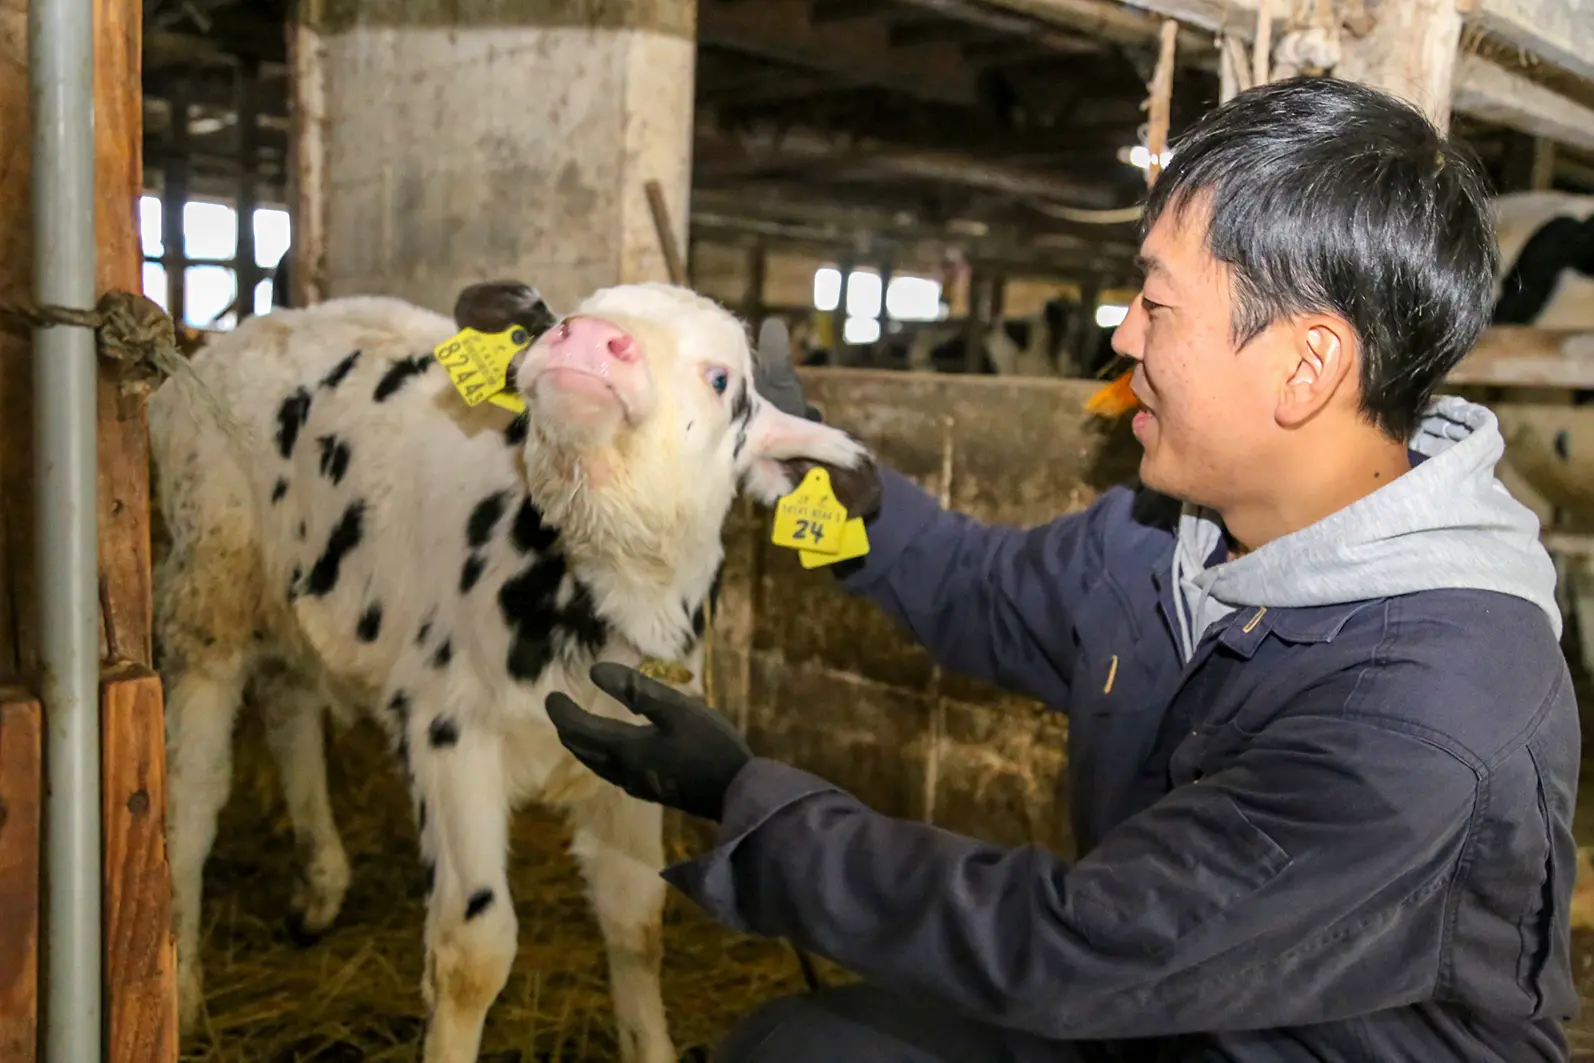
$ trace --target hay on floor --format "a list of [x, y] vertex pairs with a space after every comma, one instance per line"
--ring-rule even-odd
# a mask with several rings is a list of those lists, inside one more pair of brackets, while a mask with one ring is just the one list
[[[352, 868], [352, 883], [339, 918], [323, 938], [303, 948], [293, 942], [285, 924], [296, 866], [292, 838], [275, 771], [252, 713], [244, 709], [237, 736], [233, 793], [220, 818], [217, 840], [206, 873], [204, 945], [206, 1014], [181, 1058], [194, 1063], [375, 1063], [418, 1059], [425, 1009], [419, 992], [425, 903], [408, 797], [376, 731], [367, 723], [328, 740], [329, 778], [334, 809]], [[567, 852], [569, 836], [561, 818], [531, 806], [517, 816], [513, 830], [510, 880], [519, 920], [519, 950], [509, 983], [488, 1016], [481, 1059], [495, 1063], [607, 1061], [618, 1059], [604, 952], [579, 873]], [[742, 1016], [768, 999], [805, 989], [794, 953], [782, 943], [749, 938], [721, 928], [672, 891], [665, 914], [663, 992], [672, 1036], [683, 1059], [708, 1059], [708, 1049]], [[827, 984], [848, 980], [845, 972], [818, 960]]]

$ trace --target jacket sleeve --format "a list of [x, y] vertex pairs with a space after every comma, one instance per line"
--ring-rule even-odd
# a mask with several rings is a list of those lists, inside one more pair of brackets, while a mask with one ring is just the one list
[[866, 597], [902, 625], [942, 666], [1035, 698], [1054, 707], [1065, 707], [1072, 662], [1070, 632], [1091, 541], [1127, 502], [1127, 492], [1117, 487], [1087, 509], [1030, 529], [985, 525], [968, 516], [942, 509], [936, 500], [900, 473], [881, 467], [882, 499], [879, 512], [869, 526], [870, 550], [859, 565], [848, 565], [840, 579], [843, 589]]
[[926, 994], [977, 1019], [1057, 1039], [1121, 1038], [1312, 1023], [1423, 999], [1437, 976], [1448, 881], [1457, 864], [1477, 786], [1473, 770], [1417, 736], [1340, 714], [1290, 716], [1271, 725], [1227, 768], [1180, 788], [1117, 827], [1083, 860], [1070, 864], [1034, 847], [1000, 848], [921, 823], [887, 818], [814, 776], [769, 760], [753, 760], [733, 784], [717, 848], [665, 871], [666, 878], [721, 921], [744, 932], [783, 937], [889, 988]]

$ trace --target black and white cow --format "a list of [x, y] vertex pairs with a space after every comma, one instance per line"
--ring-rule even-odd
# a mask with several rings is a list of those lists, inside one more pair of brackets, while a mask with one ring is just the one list
[[1495, 226], [1502, 262], [1493, 317], [1494, 324], [1527, 325], [1559, 329], [1594, 329], [1594, 197], [1553, 191], [1509, 193], [1495, 200]]
[[546, 694], [562, 689], [595, 712], [632, 718], [588, 680], [591, 661], [678, 660], [698, 679], [705, 607], [719, 581], [722, 522], [741, 488], [767, 504], [795, 487], [790, 460], [854, 469], [869, 458], [842, 430], [783, 414], [755, 392], [746, 327], [730, 312], [684, 288], [642, 283], [600, 290], [538, 338], [510, 374], [528, 410], [517, 416], [490, 403], [468, 408], [431, 352], [457, 330], [450, 318], [392, 298], [348, 297], [250, 319], [197, 351], [191, 365], [236, 423], [223, 429], [181, 377], [165, 381], [148, 404], [156, 493], [171, 544], [156, 568], [156, 613], [168, 710], [169, 826], [183, 1026], [191, 1030], [202, 1000], [198, 943], [203, 869], [231, 782], [230, 733], [247, 683], [256, 691], [305, 865], [294, 908], [306, 932], [322, 932], [338, 914], [350, 870], [328, 802], [321, 716], [368, 712], [387, 730], [410, 781], [428, 887], [423, 993], [430, 1010], [426, 1063], [474, 1060], [487, 1011], [508, 978], [518, 931], [505, 874], [509, 815], [527, 799], [565, 809], [606, 948], [622, 1057], [632, 1063], [674, 1061], [661, 996], [662, 811], [607, 784], [566, 754], [543, 711]]

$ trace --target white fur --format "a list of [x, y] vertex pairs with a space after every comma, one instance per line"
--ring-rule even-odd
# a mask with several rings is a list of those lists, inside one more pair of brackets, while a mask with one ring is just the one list
[[[516, 947], [516, 922], [504, 875], [509, 814], [528, 799], [566, 809], [607, 950], [623, 1059], [655, 1063], [675, 1059], [659, 995], [662, 811], [608, 785], [565, 753], [544, 713], [544, 696], [559, 688], [593, 711], [636, 721], [586, 678], [591, 660], [682, 659], [697, 673], [700, 658], [691, 620], [721, 566], [721, 526], [740, 484], [766, 504], [795, 486], [777, 461], [795, 457], [855, 468], [865, 451], [840, 430], [784, 415], [751, 391], [747, 332], [730, 313], [689, 291], [664, 285], [630, 285], [595, 292], [577, 311], [624, 326], [643, 343], [644, 359], [628, 384], [641, 414], [595, 422], [535, 379], [542, 342], [518, 363], [516, 380], [531, 417], [523, 447], [506, 441], [510, 414], [490, 404], [468, 409], [436, 363], [380, 403], [373, 394], [394, 362], [426, 354], [457, 330], [449, 319], [391, 298], [353, 297], [251, 319], [195, 354], [192, 367], [239, 422], [236, 436], [220, 429], [180, 377], [163, 383], [149, 404], [158, 503], [171, 541], [156, 570], [157, 625], [167, 697], [173, 864], [183, 1026], [191, 1030], [201, 1002], [198, 939], [202, 870], [230, 784], [230, 731], [246, 682], [258, 689], [306, 867], [295, 905], [307, 931], [324, 931], [339, 910], [350, 874], [327, 797], [320, 722], [322, 711], [371, 713], [406, 752], [424, 859], [435, 863], [435, 889], [428, 903], [424, 994], [431, 1008], [426, 1063], [474, 1060], [486, 1012], [505, 982]], [[511, 633], [499, 603], [500, 588], [555, 553], [567, 566], [550, 584], [553, 608], [570, 608], [585, 593], [607, 629], [594, 655], [566, 634], [553, 639], [560, 651], [535, 680], [509, 674]], [[470, 515], [495, 491], [507, 501], [483, 548], [479, 579], [462, 594]], [[527, 496], [561, 537], [544, 555], [520, 553], [508, 532]], [[288, 459], [277, 450], [283, 400], [302, 387], [311, 400]], [[344, 554], [329, 590], [328, 537], [361, 501], [360, 542]], [[452, 722], [458, 741], [434, 749], [428, 731], [439, 718]], [[745, 429], [732, 418], [733, 397], [746, 384], [751, 399]], [[374, 639], [356, 633], [373, 602], [382, 610]], [[706, 374], [712, 364], [729, 370], [730, 386], [716, 395]], [[321, 383], [355, 349], [361, 354], [334, 388]], [[489, 889], [492, 903], [467, 921], [468, 898]], [[341, 482], [332, 482], [339, 441], [349, 448]], [[556, 635], [547, 619], [521, 637]], [[434, 657], [446, 639], [453, 657], [441, 668]]]

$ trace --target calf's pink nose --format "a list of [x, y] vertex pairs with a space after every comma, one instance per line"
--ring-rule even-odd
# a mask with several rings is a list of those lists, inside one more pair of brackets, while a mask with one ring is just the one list
[[571, 348], [590, 355], [601, 355], [605, 353], [616, 360], [628, 363], [636, 361], [640, 355], [640, 349], [634, 338], [617, 326], [598, 318], [586, 317], [575, 317], [561, 324], [556, 346]]

